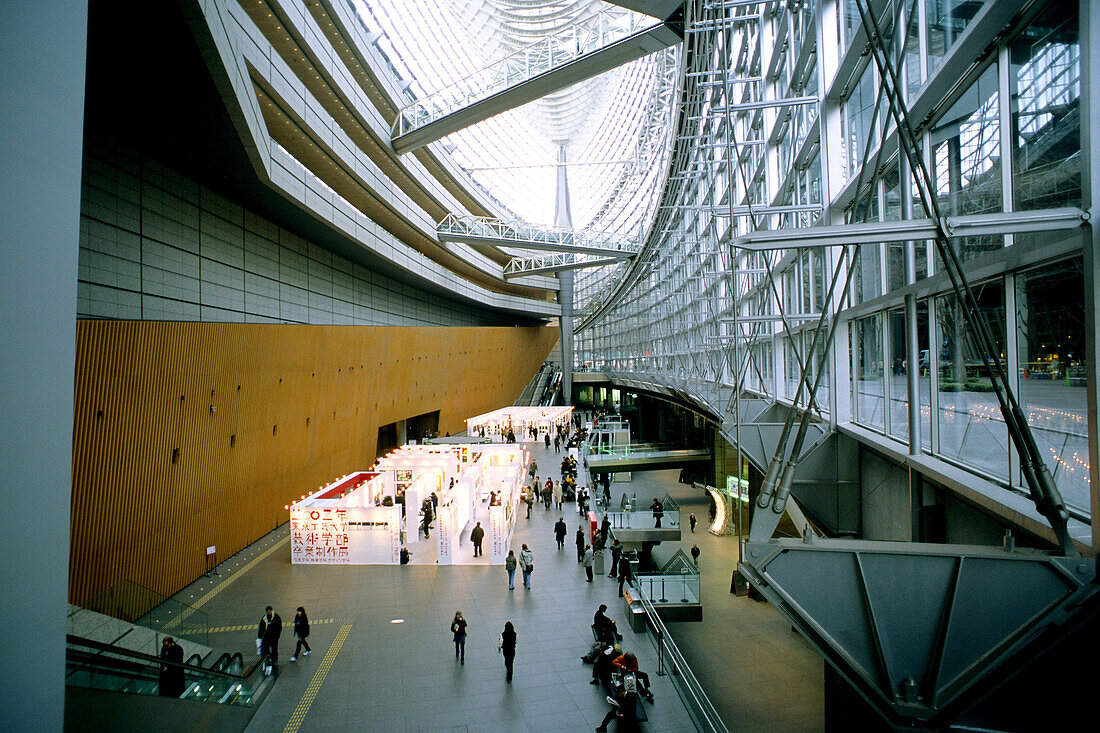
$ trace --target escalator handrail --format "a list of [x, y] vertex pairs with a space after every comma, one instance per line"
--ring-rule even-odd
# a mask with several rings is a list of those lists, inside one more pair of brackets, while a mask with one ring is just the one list
[[119, 647], [114, 647], [105, 643], [67, 634], [67, 641], [68, 645], [84, 647], [121, 656], [155, 665], [177, 667], [197, 675], [205, 675], [245, 681], [255, 669], [261, 665], [267, 655], [261, 658], [258, 664], [246, 673], [242, 669], [242, 674], [237, 674], [205, 668], [200, 665], [193, 665], [168, 661], [156, 656]]

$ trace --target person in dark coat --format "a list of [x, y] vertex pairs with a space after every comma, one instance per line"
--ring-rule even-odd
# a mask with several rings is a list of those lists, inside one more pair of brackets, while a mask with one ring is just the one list
[[689, 525], [691, 533], [694, 533], [697, 522], [697, 520], [693, 512], [689, 516]]
[[594, 615], [593, 626], [599, 639], [613, 645], [619, 638], [615, 621], [606, 615], [607, 604], [601, 604]]
[[297, 640], [295, 651], [290, 660], [292, 662], [296, 662], [297, 658], [300, 654], [304, 646], [306, 656], [312, 652], [307, 640], [310, 632], [308, 617], [304, 607], [298, 607], [293, 622], [293, 633]]
[[698, 562], [700, 554], [700, 548], [695, 544], [693, 544], [690, 553], [696, 566], [698, 567]]
[[261, 656], [268, 656], [273, 669], [278, 659], [278, 644], [282, 628], [282, 622], [280, 616], [273, 612], [272, 606], [267, 606], [258, 627], [257, 638], [258, 651]]
[[453, 634], [453, 639], [456, 651], [456, 658], [460, 658], [460, 664], [464, 666], [464, 650], [467, 633], [467, 623], [460, 611], [457, 611], [450, 627]]
[[577, 549], [578, 563], [584, 562], [584, 552], [586, 544], [583, 526], [578, 528], [576, 535], [575, 541]]
[[471, 539], [474, 549], [474, 557], [482, 556], [482, 544], [485, 532], [481, 526], [480, 522], [477, 522], [471, 533]]
[[[159, 695], [178, 698], [184, 693], [185, 685], [184, 668], [162, 663], [160, 668], [159, 681]], [[184, 663], [184, 655], [182, 647], [174, 643], [173, 637], [165, 637], [162, 643], [160, 657], [164, 662], [180, 664]]]
[[618, 539], [613, 539], [610, 548], [612, 556], [610, 566], [609, 578], [614, 578], [617, 572], [622, 551], [622, 546]]
[[654, 498], [650, 508], [653, 514], [655, 521], [655, 528], [661, 528], [661, 523], [663, 516], [663, 505], [658, 499]]
[[621, 692], [612, 699], [612, 707], [599, 726], [595, 730], [599, 733], [605, 733], [608, 729], [607, 725], [617, 718], [619, 722], [620, 730], [633, 730], [637, 728], [638, 722], [636, 711], [637, 685], [633, 677], [627, 676], [624, 680], [624, 686]]
[[504, 629], [498, 642], [498, 650], [503, 654], [507, 675], [506, 680], [511, 683], [513, 674], [513, 665], [516, 648], [516, 634], [513, 625], [510, 621], [505, 624]]
[[618, 578], [619, 582], [618, 593], [619, 598], [623, 596], [623, 589], [625, 581], [630, 577], [630, 573], [631, 571], [629, 558], [624, 554], [620, 559], [618, 573], [619, 573]]
[[621, 655], [621, 649], [614, 643], [601, 643], [600, 651], [593, 663], [593, 672], [591, 684], [602, 684], [606, 692], [611, 692], [611, 675], [614, 670], [613, 664], [613, 660]]
[[563, 549], [564, 545], [564, 541], [567, 534], [567, 527], [562, 516], [554, 525], [554, 531], [558, 549], [559, 550]]

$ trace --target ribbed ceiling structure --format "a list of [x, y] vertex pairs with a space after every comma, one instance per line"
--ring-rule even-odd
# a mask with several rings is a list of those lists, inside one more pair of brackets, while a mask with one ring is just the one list
[[[678, 49], [668, 49], [592, 78], [448, 136], [441, 142], [471, 175], [521, 221], [548, 226], [554, 223], [555, 167], [562, 147], [566, 153], [574, 226], [639, 236], [653, 213], [659, 180], [668, 146], [668, 122], [678, 66]], [[408, 84], [414, 99], [448, 86], [506, 56], [553, 35], [590, 30], [609, 15], [632, 13], [598, 0], [443, 0], [437, 3], [390, 0], [352, 0], [367, 25], [382, 35], [376, 42]], [[580, 271], [577, 278], [578, 307], [583, 308], [586, 295], [608, 287], [623, 266], [619, 264]], [[637, 16], [644, 26], [658, 20]]]

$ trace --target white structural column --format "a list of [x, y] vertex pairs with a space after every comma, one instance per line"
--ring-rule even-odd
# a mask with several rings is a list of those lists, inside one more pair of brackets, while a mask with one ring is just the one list
[[[574, 275], [572, 270], [564, 270], [557, 273], [560, 285], [559, 290], [559, 303], [561, 307], [560, 330], [563, 404], [570, 405], [572, 400], [573, 336]], [[572, 228], [566, 160], [566, 146], [562, 145], [559, 150], [555, 207], [555, 227]]]
[[76, 309], [85, 73], [88, 15], [86, 1], [46, 0], [41, 3], [2, 3], [0, 15], [6, 38], [0, 54], [0, 102], [5, 132], [0, 138], [0, 165], [7, 178], [0, 190], [0, 402], [0, 463], [5, 473], [0, 491], [9, 520], [4, 532], [5, 556], [0, 579], [6, 595], [0, 607], [6, 628], [3, 636], [6, 658], [12, 669], [0, 710], [0, 730], [57, 731], [64, 729], [65, 621], [68, 579]]

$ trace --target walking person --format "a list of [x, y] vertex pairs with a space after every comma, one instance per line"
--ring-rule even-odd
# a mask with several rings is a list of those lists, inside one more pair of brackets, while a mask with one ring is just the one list
[[525, 543], [523, 545], [519, 557], [519, 565], [522, 571], [524, 585], [526, 589], [530, 589], [530, 577], [533, 570], [533, 554]]
[[583, 562], [584, 555], [584, 551], [586, 544], [583, 526], [578, 528], [575, 539], [575, 542], [577, 550], [578, 563]]
[[544, 438], [545, 438], [544, 444], [545, 442], [545, 448], [548, 450], [550, 447], [550, 443], [551, 441], [549, 431], [545, 434]]
[[586, 544], [583, 553], [582, 560], [587, 578], [586, 582], [593, 583], [593, 575], [594, 553], [592, 547]]
[[464, 650], [467, 633], [467, 623], [460, 610], [456, 612], [450, 628], [453, 634], [453, 640], [455, 645], [456, 657], [460, 660], [460, 664], [464, 666]]
[[505, 625], [504, 629], [498, 641], [498, 650], [503, 654], [505, 666], [507, 671], [506, 681], [511, 683], [513, 675], [513, 664], [515, 655], [516, 643], [516, 633], [512, 624], [509, 620]]
[[518, 564], [518, 562], [513, 550], [510, 549], [506, 561], [506, 568], [508, 575], [509, 589], [514, 591], [514, 577]]
[[274, 613], [271, 606], [267, 606], [259, 624], [257, 634], [257, 648], [261, 658], [267, 655], [271, 671], [275, 671], [278, 658], [278, 644], [282, 628], [282, 621], [278, 614]]
[[690, 553], [697, 568], [698, 566], [698, 562], [700, 554], [700, 548], [695, 544], [693, 544]]
[[295, 651], [290, 660], [295, 663], [304, 646], [305, 651], [305, 655], [310, 655], [311, 649], [307, 640], [310, 634], [310, 628], [307, 614], [304, 607], [297, 607], [295, 616], [293, 620], [293, 634], [297, 639]]
[[690, 533], [694, 533], [697, 522], [697, 520], [693, 512], [689, 515], [689, 519]]
[[173, 637], [165, 637], [162, 642], [162, 647], [159, 655], [162, 661], [159, 674], [159, 685], [158, 692], [160, 696], [173, 697], [179, 698], [183, 693], [186, 686], [183, 668], [175, 665], [184, 663], [184, 655], [182, 647], [174, 642]]
[[474, 558], [482, 556], [482, 543], [484, 538], [485, 532], [481, 525], [479, 521], [471, 532], [471, 540], [473, 544], [474, 552]]
[[623, 589], [625, 581], [630, 577], [630, 562], [628, 557], [625, 554], [620, 558], [618, 570], [618, 578], [619, 582], [618, 591], [618, 596], [623, 598]]
[[562, 482], [555, 483], [552, 489], [553, 497], [557, 510], [561, 512], [563, 500], [563, 491]]
[[611, 546], [611, 554], [612, 556], [610, 565], [611, 569], [608, 575], [609, 578], [614, 578], [617, 572], [622, 551], [622, 546], [618, 539], [613, 539]]
[[557, 544], [557, 549], [559, 550], [563, 549], [565, 538], [567, 534], [567, 527], [562, 516], [554, 525], [554, 532]]

